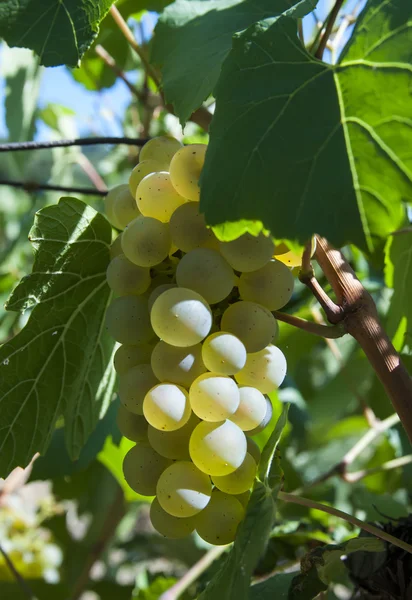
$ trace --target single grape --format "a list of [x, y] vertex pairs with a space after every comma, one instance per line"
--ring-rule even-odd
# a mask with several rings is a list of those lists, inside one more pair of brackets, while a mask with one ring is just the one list
[[150, 270], [146, 267], [140, 267], [132, 263], [121, 253], [109, 263], [106, 274], [107, 282], [112, 291], [119, 296], [131, 295], [135, 294], [138, 295], [143, 293], [149, 288], [151, 280], [150, 275]]
[[246, 438], [247, 440], [247, 453], [252, 456], [257, 466], [259, 464], [261, 456], [261, 452], [259, 447], [257, 443], [251, 438], [250, 439], [249, 434], [248, 434]]
[[266, 409], [265, 415], [260, 423], [254, 428], [250, 430], [246, 431], [247, 436], [251, 436], [256, 435], [265, 429], [267, 425], [268, 425], [272, 418], [273, 412], [273, 407], [271, 402], [269, 398], [265, 395]]
[[206, 223], [203, 215], [199, 213], [199, 203], [187, 202], [175, 210], [170, 220], [170, 231], [173, 244], [186, 253], [197, 248], [204, 247], [218, 250], [218, 242], [212, 230], [206, 226]]
[[156, 286], [151, 292], [148, 299], [148, 304], [149, 310], [150, 312], [152, 308], [154, 303], [159, 296], [164, 292], [170, 289], [178, 287], [177, 286], [177, 284], [171, 283], [163, 283], [163, 284]]
[[246, 362], [247, 353], [244, 344], [234, 335], [223, 331], [219, 331], [207, 337], [202, 346], [202, 353], [203, 361], [209, 371], [224, 375], [233, 375], [242, 369]]
[[161, 294], [154, 303], [151, 312], [151, 320], [152, 326], [157, 336], [167, 343], [175, 346], [184, 347], [192, 346], [200, 342], [206, 337], [210, 330], [212, 325], [212, 314], [209, 306], [205, 300], [197, 293], [190, 289], [178, 287], [179, 288], [170, 289]]
[[199, 344], [187, 347], [175, 347], [160, 340], [153, 350], [151, 357], [151, 362], [152, 368], [157, 378], [162, 382], [166, 381], [180, 385], [184, 387], [189, 387], [196, 378], [207, 371], [202, 359], [202, 346]]
[[117, 414], [117, 419], [116, 419], [119, 430], [122, 435], [128, 439], [135, 442], [148, 442], [148, 424], [144, 417], [133, 413], [128, 410], [121, 404], [120, 405]]
[[150, 322], [147, 300], [139, 296], [122, 296], [114, 299], [106, 311], [106, 326], [109, 333], [115, 340], [123, 344], [135, 345], [147, 342], [153, 338], [153, 331]]
[[172, 183], [178, 193], [192, 201], [198, 201], [200, 197], [199, 179], [204, 163], [207, 145], [201, 144], [192, 144], [182, 148], [176, 152], [171, 161], [169, 170]]
[[244, 431], [248, 431], [253, 430], [259, 426], [265, 418], [267, 411], [267, 401], [264, 395], [254, 387], [243, 386], [239, 388], [240, 400], [239, 405], [235, 413], [229, 418], [235, 423]]
[[139, 443], [132, 447], [125, 456], [123, 462], [123, 471], [124, 477], [129, 486], [136, 492], [145, 496], [154, 496], [156, 492], [156, 486], [161, 475], [171, 464], [171, 461], [161, 456], [157, 453], [148, 445]]
[[162, 165], [158, 162], [154, 160], [146, 160], [140, 162], [135, 166], [131, 172], [129, 179], [129, 190], [133, 197], [136, 198], [136, 191], [138, 186], [144, 177], [152, 173], [162, 171]]
[[231, 267], [217, 251], [207, 248], [197, 248], [185, 254], [178, 264], [176, 271], [176, 278], [177, 284], [181, 287], [185, 287], [193, 290], [200, 294], [208, 303], [213, 304], [217, 303], [226, 298], [232, 290], [235, 282], [234, 273]]
[[251, 493], [248, 489], [247, 491], [241, 494], [237, 494], [233, 496], [242, 504], [242, 505], [245, 510], [246, 510], [248, 503], [250, 499]]
[[272, 239], [261, 233], [257, 236], [252, 235], [249, 233], [245, 233], [235, 240], [228, 242], [220, 242], [220, 252], [231, 266], [237, 271], [246, 272], [254, 271], [264, 266], [272, 257], [274, 250], [274, 244]]
[[247, 444], [246, 437], [242, 430], [230, 420], [219, 422], [209, 422], [203, 421], [196, 426], [191, 436], [189, 446], [189, 450], [191, 458], [195, 465], [202, 471], [211, 475], [226, 475], [236, 470], [242, 463], [246, 455]]
[[140, 215], [140, 213], [135, 198], [131, 194], [127, 185], [120, 189], [114, 199], [112, 208], [115, 219], [116, 222], [120, 224], [120, 229], [124, 229], [128, 224]]
[[120, 375], [126, 373], [128, 370], [137, 365], [150, 363], [151, 354], [153, 349], [153, 346], [149, 344], [129, 345], [124, 344], [117, 349], [114, 355], [113, 362], [116, 372]]
[[270, 310], [278, 310], [287, 304], [293, 294], [294, 282], [294, 277], [290, 270], [282, 263], [276, 260], [272, 260], [263, 267], [255, 271], [248, 273], [242, 273], [238, 286], [240, 295], [243, 300], [259, 303]]
[[113, 241], [110, 247], [110, 259], [112, 260], [117, 256], [124, 253], [123, 252], [121, 245], [121, 238], [122, 234], [120, 233]]
[[171, 183], [169, 173], [162, 171], [147, 175], [140, 183], [136, 191], [136, 200], [138, 208], [144, 216], [155, 218], [164, 223], [169, 222], [174, 211], [180, 206], [188, 201], [178, 194]]
[[237, 529], [244, 516], [244, 509], [242, 505], [236, 497], [232, 495], [226, 494], [216, 489], [214, 489], [209, 503], [203, 511], [196, 516], [194, 520], [197, 533], [202, 539], [211, 544], [218, 545], [225, 545], [234, 541]]
[[[294, 268], [301, 267], [302, 261], [303, 249], [299, 252], [292, 250], [284, 243], [281, 243], [275, 246], [274, 255], [273, 257], [277, 260], [283, 263], [290, 268]], [[316, 250], [316, 239], [313, 235], [311, 242], [311, 258]]]
[[162, 383], [155, 386], [146, 393], [143, 404], [143, 412], [145, 417], [149, 424], [158, 429], [164, 431], [173, 431], [178, 429], [184, 425], [189, 419], [191, 414], [191, 410], [187, 391], [183, 388], [174, 384]]
[[139, 155], [139, 161], [153, 160], [161, 165], [161, 170], [168, 170], [172, 158], [177, 151], [182, 148], [182, 144], [176, 139], [171, 136], [159, 136], [148, 141], [142, 148]]
[[119, 397], [121, 402], [129, 411], [139, 415], [143, 415], [143, 405], [144, 399], [148, 391], [156, 385], [158, 381], [154, 375], [150, 365], [146, 364], [141, 364], [133, 367], [119, 377]]
[[257, 466], [253, 457], [247, 452], [243, 463], [233, 472], [224, 476], [212, 476], [212, 482], [220, 491], [230, 494], [240, 494], [245, 492], [252, 487], [256, 476]]
[[191, 415], [187, 423], [177, 430], [171, 431], [162, 431], [149, 425], [147, 432], [150, 445], [161, 455], [174, 460], [190, 460], [189, 447], [189, 442], [191, 434], [196, 425], [200, 422], [199, 418], [192, 412]]
[[248, 354], [245, 366], [234, 376], [240, 385], [256, 387], [262, 394], [267, 394], [277, 389], [283, 381], [286, 374], [287, 366], [285, 357], [281, 350], [277, 347], [269, 344], [266, 348], [256, 353]]
[[158, 500], [163, 509], [168, 513], [176, 517], [190, 517], [202, 511], [207, 505], [211, 497], [212, 487], [210, 479], [207, 475], [199, 470], [195, 465], [188, 461], [178, 461], [171, 465], [164, 471], [159, 479], [156, 490]]
[[193, 517], [182, 518], [173, 516], [166, 512], [161, 506], [156, 497], [152, 502], [150, 509], [150, 519], [153, 527], [163, 536], [170, 539], [178, 539], [183, 538], [193, 532], [195, 526]]
[[271, 343], [278, 333], [278, 324], [271, 312], [265, 307], [253, 302], [240, 301], [233, 304], [227, 308], [223, 314], [221, 322], [221, 329], [231, 333], [239, 338], [243, 343], [248, 353], [255, 352], [261, 350]]
[[237, 385], [230, 377], [224, 376], [214, 373], [203, 373], [191, 384], [189, 396], [192, 409], [197, 416], [206, 421], [218, 422], [231, 417], [237, 409], [239, 405], [239, 390]]
[[168, 224], [163, 223], [156, 219], [149, 217], [140, 216], [132, 221], [127, 227], [122, 235], [122, 247], [124, 255], [134, 264], [144, 267], [152, 267], [160, 263], [167, 258], [171, 245], [171, 239]]
[[119, 229], [123, 229], [114, 212], [114, 204], [117, 197], [119, 193], [123, 191], [128, 189], [128, 185], [122, 184], [116, 186], [110, 190], [107, 194], [104, 199], [104, 210], [107, 218], [113, 227]]

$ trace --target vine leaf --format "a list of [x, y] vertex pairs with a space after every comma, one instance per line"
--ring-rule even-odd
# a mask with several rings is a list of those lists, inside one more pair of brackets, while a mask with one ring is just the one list
[[386, 260], [385, 277], [387, 286], [394, 289], [388, 316], [388, 331], [391, 336], [400, 335], [399, 343], [394, 340], [400, 351], [406, 342], [411, 347], [412, 337], [412, 307], [411, 303], [412, 287], [412, 226], [396, 232], [389, 240], [386, 250]]
[[412, 68], [410, 64], [410, 49], [412, 45], [412, 4], [407, 0], [369, 0], [338, 65], [328, 65], [313, 58], [298, 40], [296, 21], [288, 16], [259, 22], [234, 37], [232, 50], [224, 62], [216, 91], [216, 109], [210, 130], [211, 138], [202, 175], [201, 208], [221, 239], [233, 239], [248, 230], [256, 232], [257, 221], [277, 238], [288, 238], [303, 243], [315, 232], [325, 236], [338, 247], [350, 241], [366, 251], [375, 251], [388, 234], [399, 227], [405, 218], [403, 201], [412, 199], [412, 137], [411, 104]]
[[0, 348], [0, 476], [5, 476], [15, 466], [26, 466], [36, 452], [44, 453], [48, 446], [58, 417], [64, 414], [66, 443], [71, 459], [76, 458], [99, 419], [99, 415], [105, 411], [111, 398], [114, 382], [114, 374], [110, 361], [114, 343], [103, 330], [104, 316], [110, 293], [105, 280], [105, 273], [109, 259], [111, 228], [105, 218], [89, 206], [74, 198], [62, 198], [58, 205], [48, 206], [37, 213], [30, 237], [36, 251], [33, 272], [22, 280], [12, 294], [6, 306], [8, 310], [23, 311], [31, 307], [31, 316], [22, 331]]

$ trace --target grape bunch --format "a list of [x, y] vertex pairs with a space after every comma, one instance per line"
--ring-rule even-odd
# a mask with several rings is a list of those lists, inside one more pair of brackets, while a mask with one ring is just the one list
[[278, 248], [278, 260], [273, 240], [262, 233], [256, 237], [246, 233], [232, 242], [219, 242], [199, 211], [199, 181], [207, 146], [200, 144], [183, 146], [174, 138], [165, 136], [150, 140], [141, 150], [139, 163], [132, 171], [128, 185], [120, 185], [109, 192], [105, 200], [106, 215], [113, 226], [122, 231], [112, 244], [112, 259], [107, 270], [107, 281], [115, 297], [107, 311], [106, 326], [113, 338], [120, 343], [114, 357], [114, 365], [119, 377], [120, 408], [117, 422], [122, 435], [136, 443], [125, 456], [123, 467], [125, 481], [139, 494], [154, 496], [150, 513], [153, 526], [166, 537], [179, 538], [195, 531], [210, 544], [226, 544], [232, 541], [243, 518], [260, 459], [260, 449], [251, 437], [261, 431], [271, 419], [272, 407], [268, 395], [279, 387], [286, 375], [286, 360], [281, 350], [274, 344], [279, 327], [271, 311], [281, 308], [290, 300], [294, 288], [293, 257], [286, 247]]

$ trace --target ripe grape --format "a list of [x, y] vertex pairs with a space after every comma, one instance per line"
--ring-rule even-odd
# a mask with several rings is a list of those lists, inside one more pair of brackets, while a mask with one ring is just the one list
[[136, 198], [136, 191], [138, 186], [142, 179], [151, 173], [157, 172], [162, 170], [162, 165], [158, 162], [154, 160], [146, 160], [140, 162], [135, 166], [131, 172], [129, 179], [129, 190], [133, 197]]
[[207, 228], [205, 220], [203, 215], [199, 213], [199, 203], [187, 202], [175, 210], [170, 220], [170, 231], [173, 244], [186, 253], [197, 248], [204, 247], [210, 248], [218, 250], [218, 242], [212, 230]]
[[149, 288], [151, 280], [150, 275], [150, 269], [138, 266], [129, 261], [122, 253], [111, 260], [107, 269], [106, 276], [108, 285], [114, 293], [120, 296], [136, 294], [138, 295], [143, 293]]
[[249, 432], [246, 438], [247, 440], [247, 453], [251, 455], [257, 465], [259, 464], [261, 456], [261, 452], [259, 447], [257, 443], [250, 437], [249, 436]]
[[193, 346], [203, 340], [209, 332], [212, 325], [212, 314], [210, 308], [205, 300], [197, 293], [192, 290], [178, 287], [173, 289], [168, 290], [159, 296], [154, 303], [151, 312], [151, 320], [152, 326], [157, 336], [164, 341], [169, 344], [181, 347]]
[[114, 227], [118, 229], [123, 229], [123, 228], [117, 219], [114, 210], [114, 204], [117, 197], [119, 193], [123, 191], [128, 189], [128, 185], [122, 184], [116, 186], [110, 190], [107, 194], [104, 199], [104, 208], [107, 218], [112, 225]]
[[130, 345], [123, 344], [117, 349], [114, 355], [113, 362], [116, 372], [120, 375], [126, 372], [131, 368], [137, 365], [150, 363], [151, 354], [154, 346], [148, 344]]
[[264, 416], [261, 422], [254, 428], [245, 432], [249, 436], [257, 435], [259, 433], [264, 430], [271, 420], [273, 413], [273, 407], [271, 402], [269, 398], [265, 396], [266, 407], [266, 411]]
[[168, 381], [188, 388], [194, 380], [200, 375], [207, 371], [202, 359], [202, 346], [199, 344], [187, 347], [175, 347], [160, 340], [153, 350], [151, 357], [151, 362], [152, 368], [157, 378], [162, 382]]
[[[176, 288], [178, 284], [168, 283], [164, 283], [154, 287], [150, 294], [148, 300], [148, 304], [149, 310], [150, 312], [152, 308], [155, 301], [161, 294], [169, 289]], [[170, 281], [169, 278], [168, 281]]]
[[242, 505], [236, 497], [232, 495], [226, 494], [218, 490], [214, 489], [209, 503], [205, 509], [198, 515], [194, 519], [197, 532], [202, 539], [211, 544], [218, 545], [225, 545], [234, 541], [237, 529], [244, 516], [244, 509]]
[[245, 366], [234, 376], [240, 385], [256, 387], [262, 394], [267, 394], [277, 389], [283, 381], [286, 374], [287, 367], [285, 357], [281, 350], [277, 347], [269, 344], [266, 348], [256, 353], [248, 354]]
[[120, 433], [129, 440], [136, 442], [147, 442], [148, 438], [148, 424], [146, 420], [143, 416], [135, 414], [126, 409], [121, 403], [117, 413], [117, 423]]
[[171, 245], [171, 239], [168, 224], [160, 222], [160, 221], [151, 217], [139, 216], [130, 223], [122, 234], [122, 247], [124, 255], [134, 264], [144, 267], [151, 267], [160, 263], [168, 256]]
[[161, 474], [170, 466], [171, 461], [161, 456], [149, 446], [144, 444], [139, 443], [132, 447], [126, 455], [123, 461], [123, 471], [124, 477], [129, 486], [136, 492], [145, 496], [154, 496], [156, 492], [156, 486]]
[[139, 161], [153, 160], [161, 165], [161, 170], [168, 170], [169, 165], [172, 158], [177, 151], [182, 148], [182, 144], [178, 140], [171, 136], [159, 136], [148, 141], [142, 148], [139, 155]]
[[163, 509], [168, 513], [177, 517], [190, 517], [202, 511], [208, 504], [211, 496], [212, 488], [210, 478], [189, 461], [178, 461], [167, 468], [162, 474], [159, 479], [156, 490], [158, 500]]
[[246, 362], [247, 353], [244, 344], [234, 335], [223, 331], [219, 331], [207, 337], [203, 344], [202, 351], [203, 361], [208, 370], [219, 374], [228, 375], [233, 375], [242, 369]]
[[120, 226], [120, 229], [124, 229], [129, 223], [140, 215], [140, 212], [136, 203], [134, 196], [132, 196], [127, 185], [124, 185], [117, 193], [113, 201], [112, 209], [115, 220]]
[[197, 416], [206, 421], [218, 422], [230, 417], [237, 410], [239, 403], [239, 390], [235, 382], [231, 378], [214, 373], [206, 373], [199, 376], [192, 384], [190, 388], [190, 402], [192, 409]]
[[176, 152], [170, 164], [170, 177], [173, 185], [179, 194], [192, 201], [198, 201], [200, 197], [199, 179], [204, 163], [207, 145], [199, 144], [192, 144], [182, 148]]
[[278, 324], [271, 312], [265, 307], [253, 302], [240, 301], [233, 304], [227, 308], [223, 314], [221, 322], [221, 329], [229, 332], [238, 337], [243, 343], [248, 353], [260, 351], [268, 345], [277, 336], [278, 330]]
[[143, 401], [148, 391], [156, 385], [158, 381], [154, 375], [150, 365], [146, 364], [141, 364], [133, 367], [119, 377], [119, 395], [121, 403], [131, 412], [141, 415], [143, 414]]
[[205, 298], [205, 300], [211, 304], [215, 304], [226, 298], [232, 290], [235, 282], [234, 272], [230, 266], [220, 254], [215, 250], [207, 248], [197, 248], [185, 254], [179, 263], [176, 270], [176, 280], [179, 286], [188, 288], [195, 291]]
[[147, 342], [153, 337], [153, 330], [151, 326], [150, 321], [147, 300], [139, 296], [132, 295], [115, 298], [109, 306], [106, 313], [106, 326], [109, 333], [115, 340], [123, 344], [135, 345]]
[[189, 442], [191, 434], [196, 425], [200, 422], [199, 418], [192, 412], [189, 419], [180, 429], [172, 431], [162, 431], [149, 425], [147, 432], [150, 445], [161, 455], [174, 460], [190, 460], [189, 447]]
[[228, 242], [220, 242], [220, 252], [231, 266], [237, 271], [246, 272], [254, 271], [264, 266], [271, 259], [274, 252], [274, 244], [272, 239], [261, 233], [257, 236], [252, 235], [249, 233], [245, 233], [235, 240]]
[[245, 492], [251, 488], [256, 477], [257, 467], [255, 460], [249, 453], [247, 453], [243, 462], [238, 469], [228, 475], [222, 476], [212, 476], [212, 483], [220, 490], [228, 494], [240, 494]]
[[239, 388], [240, 400], [239, 405], [235, 413], [229, 418], [235, 423], [244, 431], [253, 430], [259, 426], [265, 418], [267, 411], [267, 403], [266, 399], [261, 392], [254, 387], [245, 386]]
[[150, 509], [150, 519], [153, 527], [162, 535], [170, 539], [178, 539], [183, 538], [193, 532], [195, 525], [193, 517], [182, 518], [173, 516], [166, 512], [161, 506], [156, 497], [152, 502]]
[[180, 206], [188, 201], [178, 194], [171, 183], [169, 173], [162, 171], [147, 175], [140, 183], [136, 192], [136, 199], [138, 208], [144, 216], [155, 218], [164, 223], [169, 222], [174, 211]]
[[143, 404], [143, 412], [146, 419], [150, 425], [160, 430], [167, 431], [173, 431], [178, 429], [184, 425], [189, 419], [191, 414], [191, 410], [187, 391], [183, 388], [174, 384], [161, 383], [156, 385], [146, 393]]
[[282, 263], [276, 260], [272, 260], [263, 267], [255, 271], [248, 273], [242, 273], [238, 286], [240, 295], [243, 300], [254, 302], [261, 304], [270, 310], [277, 310], [285, 306], [290, 299], [293, 293], [294, 283], [294, 277], [290, 270]]
[[203, 421], [196, 426], [191, 436], [189, 446], [189, 450], [191, 458], [195, 465], [202, 471], [211, 475], [226, 475], [237, 469], [242, 463], [246, 455], [247, 444], [245, 435], [239, 427], [229, 420], [219, 422], [209, 422]]

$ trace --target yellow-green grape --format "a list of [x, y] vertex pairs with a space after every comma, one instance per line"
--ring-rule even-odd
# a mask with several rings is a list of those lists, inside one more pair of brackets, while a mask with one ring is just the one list
[[193, 532], [195, 526], [193, 517], [180, 518], [171, 515], [162, 508], [156, 497], [152, 503], [150, 509], [150, 519], [153, 527], [163, 536], [170, 539], [178, 539], [186, 537]]
[[290, 270], [282, 263], [276, 260], [272, 260], [263, 267], [255, 271], [241, 274], [238, 287], [241, 298], [247, 301], [255, 302], [264, 306], [270, 310], [278, 310], [287, 304], [293, 294], [294, 282], [294, 277]]
[[131, 194], [127, 185], [121, 190], [119, 190], [113, 201], [113, 212], [116, 222], [119, 223], [121, 229], [123, 229], [132, 221], [140, 215], [140, 213], [135, 198]]
[[242, 504], [242, 505], [245, 510], [246, 510], [248, 503], [250, 499], [251, 494], [250, 490], [247, 490], [247, 491], [241, 494], [237, 494], [233, 496]]
[[243, 506], [235, 496], [223, 493], [220, 490], [214, 489], [209, 503], [205, 509], [194, 519], [196, 530], [200, 537], [205, 541], [211, 544], [218, 545], [225, 545], [234, 541], [237, 529], [244, 517], [245, 512]]
[[[299, 253], [292, 250], [284, 243], [279, 243], [275, 248], [273, 257], [279, 261], [283, 263], [290, 268], [296, 268], [301, 267], [302, 263], [303, 248]], [[311, 255], [312, 257], [316, 249], [316, 239], [313, 235], [311, 242]]]
[[248, 433], [247, 438], [247, 453], [252, 456], [257, 466], [259, 464], [261, 456], [261, 452], [259, 447], [257, 443], [251, 438], [250, 438]]
[[138, 443], [129, 450], [125, 456], [123, 462], [123, 471], [124, 477], [129, 486], [136, 492], [145, 496], [154, 496], [156, 492], [156, 486], [161, 475], [171, 464], [171, 461], [161, 456], [154, 450], [149, 445]]
[[175, 210], [170, 220], [170, 231], [173, 244], [186, 253], [197, 248], [204, 247], [211, 248], [217, 250], [219, 242], [211, 229], [207, 228], [204, 217], [199, 211], [199, 203], [187, 202]]
[[244, 431], [248, 431], [253, 430], [259, 426], [265, 418], [267, 411], [267, 401], [264, 395], [254, 387], [245, 386], [239, 388], [240, 400], [239, 405], [235, 413], [229, 418], [235, 423]]
[[168, 170], [172, 158], [177, 151], [182, 148], [182, 144], [178, 140], [171, 136], [159, 136], [148, 141], [142, 148], [139, 155], [139, 161], [153, 160], [161, 165], [161, 170]]
[[267, 425], [268, 425], [272, 418], [273, 412], [273, 407], [271, 402], [269, 398], [265, 396], [266, 407], [266, 411], [265, 415], [260, 423], [254, 429], [246, 431], [247, 436], [252, 436], [256, 435], [265, 429]]
[[287, 365], [285, 357], [282, 351], [277, 346], [269, 345], [265, 348], [257, 353], [248, 354], [245, 366], [235, 376], [237, 382], [241, 385], [254, 387], [264, 394], [269, 394], [278, 388], [283, 381], [287, 370]]
[[157, 298], [152, 307], [151, 314], [151, 320], [152, 326], [157, 336], [167, 343], [175, 346], [184, 347], [192, 346], [202, 341], [208, 334], [212, 325], [212, 314], [209, 306], [202, 296], [190, 289], [179, 287], [165, 291]]
[[189, 395], [192, 409], [197, 416], [206, 421], [217, 422], [221, 421], [232, 416], [238, 408], [240, 395], [238, 387], [234, 381], [229, 377], [220, 375], [216, 373], [204, 373], [197, 378], [191, 385]]
[[247, 353], [244, 345], [235, 335], [222, 331], [213, 334], [207, 337], [202, 346], [202, 353], [203, 361], [209, 371], [224, 375], [233, 375], [242, 369], [246, 362]]
[[154, 346], [150, 344], [128, 345], [124, 344], [117, 349], [114, 355], [113, 362], [116, 372], [120, 375], [126, 373], [128, 370], [137, 365], [150, 363], [151, 354]]
[[147, 175], [140, 183], [136, 191], [136, 199], [137, 205], [141, 213], [145, 216], [154, 218], [164, 223], [169, 222], [174, 211], [180, 206], [188, 201], [178, 194], [171, 183], [169, 173], [162, 171]]
[[262, 233], [255, 237], [249, 233], [245, 233], [235, 240], [228, 242], [220, 242], [220, 252], [231, 266], [237, 271], [246, 272], [254, 271], [264, 266], [272, 257], [274, 250], [274, 245], [273, 240]]
[[230, 494], [240, 494], [245, 492], [251, 488], [256, 477], [257, 467], [255, 460], [249, 453], [246, 453], [245, 459], [238, 469], [228, 475], [222, 476], [212, 476], [212, 482], [220, 491]]
[[173, 431], [178, 429], [184, 425], [189, 420], [191, 413], [190, 403], [187, 391], [182, 387], [172, 384], [166, 383], [162, 383], [155, 386], [146, 393], [143, 404], [143, 412], [145, 417], [149, 424], [158, 429], [164, 431]]
[[146, 267], [141, 267], [132, 263], [121, 253], [109, 263], [106, 274], [107, 282], [112, 291], [119, 296], [130, 295], [134, 294], [139, 295], [143, 293], [149, 288], [151, 280], [150, 275], [150, 270]]
[[191, 434], [196, 425], [200, 422], [199, 418], [193, 413], [192, 413], [187, 423], [180, 428], [173, 431], [162, 431], [153, 427], [149, 424], [147, 432], [150, 445], [161, 455], [174, 460], [190, 460], [189, 447], [189, 442]]
[[150, 217], [140, 216], [130, 223], [124, 231], [122, 235], [122, 247], [124, 255], [134, 264], [144, 267], [152, 267], [162, 262], [168, 256], [171, 245], [171, 239], [168, 224], [160, 222], [159, 220]]
[[122, 184], [116, 186], [110, 190], [107, 194], [104, 199], [104, 210], [107, 218], [114, 228], [123, 229], [114, 212], [114, 203], [119, 193], [129, 188], [126, 184]]
[[270, 311], [265, 307], [255, 303], [251, 302], [240, 301], [233, 304], [227, 308], [223, 314], [221, 322], [221, 329], [231, 333], [239, 338], [243, 343], [248, 353], [255, 352], [261, 350], [271, 343], [278, 333], [278, 325], [276, 320]]
[[154, 375], [150, 365], [146, 364], [141, 364], [133, 367], [119, 377], [119, 397], [121, 402], [129, 411], [139, 415], [143, 415], [143, 405], [144, 399], [148, 391], [156, 385], [158, 381]]
[[109, 333], [115, 340], [123, 344], [135, 345], [147, 342], [153, 338], [153, 331], [150, 322], [147, 300], [143, 297], [131, 295], [115, 298], [109, 306], [106, 313], [106, 326]]
[[148, 438], [148, 424], [144, 417], [133, 413], [128, 410], [121, 404], [120, 405], [117, 414], [117, 423], [120, 433], [129, 440], [136, 442], [147, 442]]
[[121, 238], [122, 234], [120, 233], [114, 240], [111, 245], [110, 248], [110, 259], [112, 260], [117, 256], [124, 253], [123, 252], [121, 245]]
[[148, 300], [148, 304], [149, 310], [150, 312], [152, 308], [154, 303], [159, 296], [164, 292], [170, 289], [178, 287], [177, 286], [177, 284], [169, 283], [165, 283], [155, 287], [150, 294]]
[[220, 302], [228, 296], [233, 288], [235, 279], [233, 270], [221, 255], [215, 250], [207, 248], [197, 248], [185, 254], [178, 264], [176, 271], [176, 281], [179, 286], [191, 289], [203, 296], [208, 303], [213, 304]]
[[209, 477], [198, 469], [194, 464], [188, 461], [178, 461], [167, 468], [160, 477], [157, 485], [156, 492], [159, 503], [166, 512], [177, 517], [190, 517], [200, 512], [206, 507], [210, 500], [212, 489], [212, 485]]
[[192, 201], [198, 201], [200, 197], [199, 179], [204, 163], [207, 145], [199, 144], [192, 144], [182, 148], [176, 152], [170, 164], [169, 170], [172, 183], [179, 194]]
[[136, 198], [136, 191], [138, 186], [144, 177], [152, 173], [162, 171], [162, 165], [158, 162], [154, 160], [146, 160], [140, 162], [135, 166], [131, 172], [129, 179], [129, 190], [133, 197]]
[[211, 475], [226, 475], [236, 470], [242, 463], [246, 455], [247, 447], [246, 437], [243, 431], [235, 424], [229, 420], [219, 422], [208, 422], [204, 421], [198, 424], [193, 431], [190, 439], [189, 448], [190, 455], [193, 462], [200, 470]]
[[151, 362], [152, 368], [157, 378], [162, 382], [168, 381], [182, 386], [188, 388], [196, 378], [207, 371], [202, 359], [202, 346], [199, 344], [187, 347], [175, 347], [160, 340], [153, 350], [151, 357]]

